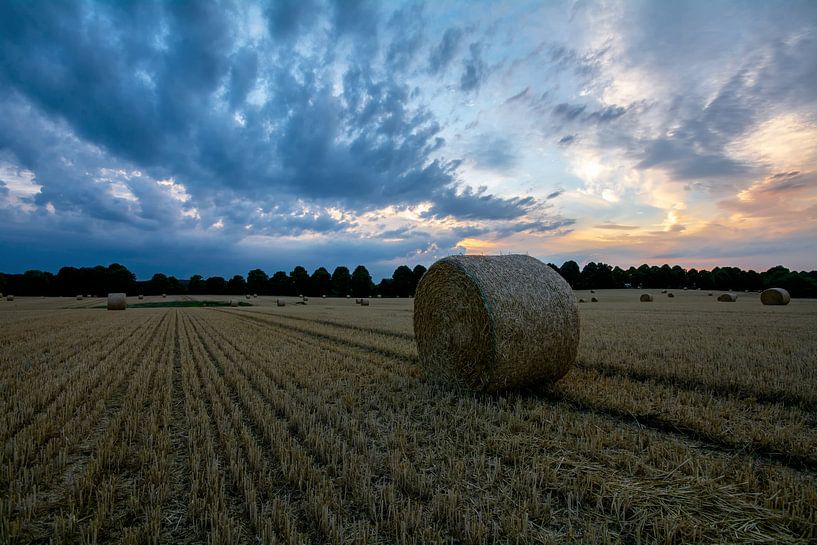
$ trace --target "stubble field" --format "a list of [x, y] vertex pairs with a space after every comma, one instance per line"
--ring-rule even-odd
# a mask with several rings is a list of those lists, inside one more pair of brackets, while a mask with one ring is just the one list
[[795, 300], [787, 307], [762, 307], [756, 294], [742, 294], [736, 303], [718, 303], [704, 292], [676, 292], [674, 300], [655, 291], [654, 303], [638, 303], [638, 290], [579, 292], [581, 298], [599, 297], [600, 303], [580, 303], [581, 341], [576, 367], [554, 387], [489, 396], [454, 391], [425, 381], [417, 365], [410, 300], [372, 300], [369, 307], [356, 306], [353, 299], [311, 299], [307, 305], [275, 306], [275, 298], [260, 297], [241, 308], [144, 308], [111, 313], [97, 308], [105, 300], [25, 299], [0, 304], [0, 543], [650, 543], [810, 543], [817, 537], [817, 300]]

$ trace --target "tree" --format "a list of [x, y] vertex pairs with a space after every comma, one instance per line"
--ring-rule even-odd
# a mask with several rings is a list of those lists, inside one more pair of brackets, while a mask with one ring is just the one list
[[267, 274], [261, 269], [254, 269], [248, 272], [246, 283], [246, 292], [255, 294], [262, 293], [262, 294], [267, 293], [268, 283], [269, 279]]
[[352, 295], [356, 297], [368, 297], [373, 291], [373, 285], [372, 278], [365, 266], [359, 264], [352, 273], [351, 282]]
[[376, 286], [375, 290], [378, 295], [382, 295], [384, 297], [390, 297], [394, 296], [393, 281], [392, 279], [383, 278], [380, 283]]
[[427, 270], [425, 266], [419, 264], [414, 267], [412, 271], [413, 277], [413, 283], [411, 293], [413, 296], [416, 292], [416, 289], [418, 285], [420, 280]]
[[394, 294], [400, 297], [407, 297], [413, 293], [412, 287], [414, 282], [414, 276], [412, 271], [407, 265], [400, 265], [394, 272], [392, 276], [392, 283]]
[[209, 294], [213, 294], [220, 295], [228, 293], [228, 286], [226, 280], [222, 277], [217, 276], [213, 277], [210, 277], [206, 280], [205, 285], [206, 292]]
[[580, 282], [581, 273], [578, 265], [575, 261], [569, 260], [564, 263], [560, 269], [560, 271], [564, 279], [569, 283], [572, 288], [576, 289]]
[[333, 296], [344, 297], [347, 295], [351, 294], [351, 275], [348, 268], [344, 266], [337, 266], [333, 272], [331, 278], [331, 292]]
[[315, 270], [310, 278], [309, 289], [307, 293], [312, 296], [318, 297], [329, 294], [331, 287], [331, 276], [327, 270], [323, 267], [320, 267]]
[[204, 294], [206, 290], [205, 282], [201, 275], [194, 275], [189, 278], [188, 284], [188, 292], [191, 294]]
[[247, 293], [247, 284], [244, 279], [241, 275], [234, 275], [228, 282], [228, 287], [229, 293], [235, 295], [239, 295]]
[[106, 293], [113, 292], [133, 292], [136, 278], [134, 274], [125, 267], [117, 263], [112, 263], [108, 268], [106, 274]]
[[278, 271], [269, 279], [269, 293], [273, 295], [292, 295], [294, 292], [294, 286], [290, 277], [283, 271]]
[[309, 290], [310, 278], [306, 269], [301, 266], [296, 266], [290, 274], [290, 278], [294, 287], [296, 295], [303, 295], [307, 294]]
[[161, 294], [168, 293], [169, 289], [169, 285], [168, 278], [165, 274], [161, 273], [155, 273], [152, 277], [148, 284], [148, 292], [151, 294]]

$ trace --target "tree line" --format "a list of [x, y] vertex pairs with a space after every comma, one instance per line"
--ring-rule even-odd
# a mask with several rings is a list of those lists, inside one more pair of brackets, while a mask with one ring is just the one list
[[[351, 272], [346, 266], [337, 266], [332, 273], [320, 266], [310, 274], [305, 267], [297, 266], [290, 272], [278, 271], [270, 276], [261, 269], [252, 269], [246, 276], [236, 275], [230, 278], [195, 275], [186, 280], [156, 272], [148, 281], [137, 281], [135, 275], [121, 264], [115, 263], [105, 267], [63, 267], [56, 274], [32, 269], [21, 274], [0, 274], [0, 293], [24, 296], [74, 296], [78, 294], [103, 295], [112, 292], [150, 295], [169, 294], [173, 295], [190, 294], [238, 295], [249, 294], [290, 296], [294, 295], [342, 297], [367, 297], [380, 295], [384, 297], [407, 297], [413, 295], [426, 268], [420, 264], [411, 269], [405, 265], [397, 267], [390, 278], [383, 278], [376, 285], [365, 266], [359, 265]], [[760, 273], [735, 267], [716, 267], [711, 270], [684, 269], [679, 266], [642, 266], [625, 269], [603, 263], [590, 262], [582, 268], [574, 261], [566, 261], [561, 267], [548, 262], [574, 289], [639, 288], [646, 289], [696, 289], [729, 291], [760, 290], [770, 287], [783, 287], [794, 297], [817, 297], [817, 271], [792, 271], [780, 265]]]

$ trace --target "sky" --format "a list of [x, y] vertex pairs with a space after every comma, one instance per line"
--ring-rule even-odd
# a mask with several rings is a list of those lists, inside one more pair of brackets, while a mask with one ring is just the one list
[[0, 5], [0, 272], [121, 263], [145, 279], [158, 270], [178, 277], [244, 274], [256, 266], [268, 271], [364, 264], [378, 278], [402, 264], [429, 264], [451, 253], [525, 253], [554, 263], [602, 261], [623, 266], [666, 263], [699, 268], [728, 265], [763, 270], [780, 263], [796, 270], [817, 268], [817, 2], [633, 1], [384, 2], [303, 0], [264, 2], [117, 2], [1, 0]]

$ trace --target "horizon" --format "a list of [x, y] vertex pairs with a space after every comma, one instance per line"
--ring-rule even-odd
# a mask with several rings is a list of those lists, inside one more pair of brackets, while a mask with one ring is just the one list
[[610, 2], [350, 3], [317, 0], [313, 2], [87, 3], [6, 2], [0, 5], [0, 271], [8, 273], [122, 263], [141, 278], [159, 272], [179, 278], [239, 275], [257, 267], [268, 273], [352, 262], [365, 265], [374, 278], [388, 277], [399, 264], [428, 266], [443, 256], [461, 253], [523, 253], [557, 265], [569, 261], [682, 266], [685, 270], [732, 266], [762, 272], [780, 264], [798, 272], [817, 269], [817, 3]]

